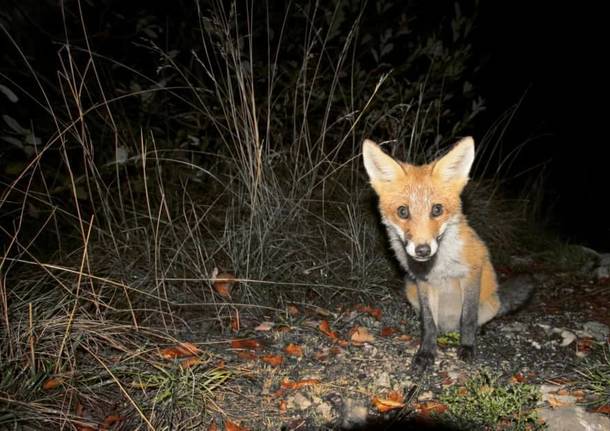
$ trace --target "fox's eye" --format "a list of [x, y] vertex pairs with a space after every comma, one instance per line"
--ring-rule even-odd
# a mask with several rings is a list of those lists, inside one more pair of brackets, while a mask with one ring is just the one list
[[398, 206], [397, 213], [398, 215], [401, 219], [405, 219], [409, 218], [410, 212], [409, 214], [409, 210], [407, 206], [400, 206], [399, 208]]
[[432, 207], [431, 211], [431, 215], [432, 217], [436, 217], [440, 216], [443, 212], [443, 208], [442, 204], [434, 204]]

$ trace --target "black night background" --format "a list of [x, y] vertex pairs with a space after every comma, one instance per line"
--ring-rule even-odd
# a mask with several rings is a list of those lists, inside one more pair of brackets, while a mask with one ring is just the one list
[[[573, 2], [377, 0], [209, 1], [1, 0], [0, 21], [0, 429], [130, 430], [135, 429], [516, 429], [577, 429], [576, 416], [593, 426], [610, 427], [610, 225], [608, 213], [607, 53], [603, 6]], [[475, 138], [476, 158], [462, 201], [467, 219], [487, 246], [500, 285], [522, 276], [533, 282], [533, 293], [516, 313], [495, 318], [478, 330], [475, 360], [462, 362], [460, 332], [438, 334], [436, 363], [421, 376], [410, 366], [421, 346], [420, 317], [402, 294], [404, 272], [392, 253], [362, 159], [362, 141], [373, 138], [389, 155], [415, 163], [431, 163], [465, 135]]]

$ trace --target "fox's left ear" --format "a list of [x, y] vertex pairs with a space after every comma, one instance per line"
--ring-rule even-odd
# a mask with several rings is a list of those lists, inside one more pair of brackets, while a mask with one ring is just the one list
[[433, 168], [433, 174], [438, 176], [445, 181], [450, 182], [457, 181], [465, 185], [468, 180], [468, 176], [473, 163], [475, 153], [474, 150], [474, 141], [472, 137], [466, 137], [458, 141], [450, 151], [444, 156], [436, 161]]

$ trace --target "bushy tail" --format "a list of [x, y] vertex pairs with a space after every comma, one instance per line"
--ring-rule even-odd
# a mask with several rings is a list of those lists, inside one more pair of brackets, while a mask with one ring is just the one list
[[498, 316], [506, 314], [515, 311], [525, 304], [530, 298], [533, 292], [534, 286], [534, 280], [532, 276], [528, 275], [519, 275], [519, 276], [509, 279], [502, 283], [499, 288], [500, 309], [498, 313]]

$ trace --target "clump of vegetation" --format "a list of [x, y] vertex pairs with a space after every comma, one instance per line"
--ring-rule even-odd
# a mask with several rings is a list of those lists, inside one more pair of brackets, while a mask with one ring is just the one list
[[540, 396], [536, 386], [525, 384], [506, 384], [501, 382], [500, 376], [496, 375], [489, 371], [483, 371], [467, 380], [464, 385], [451, 386], [440, 396], [440, 401], [448, 406], [447, 416], [449, 421], [460, 429], [503, 429], [524, 430], [543, 429], [542, 425], [537, 422], [537, 416], [533, 409]]
[[601, 348], [596, 349], [587, 359], [585, 363], [577, 369], [577, 372], [583, 379], [576, 385], [592, 393], [593, 398], [589, 401], [591, 406], [597, 408], [603, 406], [610, 406], [610, 346], [607, 344]]

